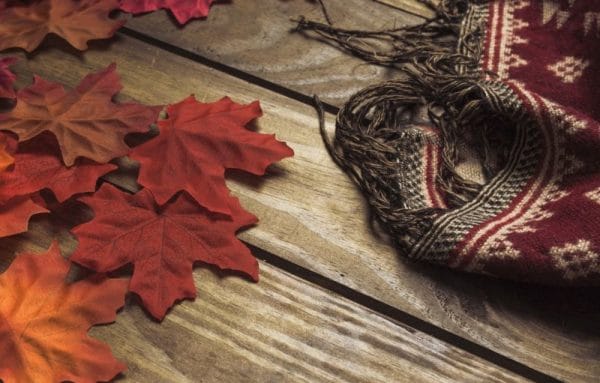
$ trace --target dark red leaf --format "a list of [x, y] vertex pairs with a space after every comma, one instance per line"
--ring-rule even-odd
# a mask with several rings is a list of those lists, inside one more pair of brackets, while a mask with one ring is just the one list
[[[47, 188], [53, 191], [58, 201], [62, 202], [76, 194], [94, 191], [98, 178], [111, 171], [117, 169], [117, 165], [109, 164], [97, 164], [85, 159], [79, 159], [75, 166], [68, 168], [62, 163], [58, 147], [53, 137], [47, 134], [43, 134], [33, 139], [21, 144], [15, 153], [16, 141], [8, 136], [10, 151], [15, 159], [15, 165], [11, 169], [0, 174], [0, 204], [16, 196], [22, 196], [31, 194]], [[4, 137], [0, 132], [0, 136]]]
[[80, 243], [72, 257], [73, 261], [100, 272], [112, 271], [130, 263], [134, 266], [130, 289], [139, 295], [148, 311], [157, 319], [162, 319], [176, 300], [196, 297], [196, 290], [192, 276], [192, 267], [196, 260], [215, 265], [222, 269], [236, 270], [248, 274], [253, 280], [258, 280], [258, 263], [247, 248], [235, 236], [236, 231], [257, 221], [256, 217], [242, 209], [237, 199], [229, 198], [230, 217], [212, 213], [202, 208], [187, 194], [183, 193], [163, 207], [159, 207], [148, 190], [144, 189], [135, 195], [129, 195], [105, 183], [95, 195], [80, 199], [94, 210], [95, 219], [77, 227], [73, 231]]
[[154, 11], [163, 8], [170, 9], [177, 20], [180, 24], [184, 24], [193, 18], [199, 18], [206, 17], [209, 12], [210, 6], [214, 0], [121, 0], [121, 8], [123, 11], [136, 14]]
[[159, 204], [164, 204], [180, 190], [185, 190], [201, 205], [214, 212], [229, 214], [229, 192], [224, 179], [225, 169], [241, 169], [256, 175], [263, 175], [269, 165], [282, 159], [293, 155], [293, 151], [284, 143], [276, 140], [274, 135], [260, 134], [247, 129], [245, 125], [262, 114], [258, 101], [247, 105], [235, 104], [228, 97], [214, 103], [200, 103], [192, 96], [179, 103], [168, 107], [168, 119], [159, 121], [160, 135], [146, 143], [133, 149], [130, 156], [141, 163], [139, 183], [151, 190]]

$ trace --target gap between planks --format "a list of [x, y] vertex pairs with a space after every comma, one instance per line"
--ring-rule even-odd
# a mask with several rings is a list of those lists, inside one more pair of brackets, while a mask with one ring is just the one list
[[[155, 38], [151, 36], [123, 26], [119, 31], [119, 33], [139, 40], [143, 42], [157, 47], [168, 52], [185, 58], [240, 79], [254, 85], [259, 86], [292, 99], [310, 106], [315, 106], [314, 99], [311, 97], [295, 90], [267, 80], [236, 68], [211, 59], [194, 52]], [[322, 102], [325, 111], [332, 114], [336, 114], [340, 111], [338, 107], [326, 102]]]
[[433, 11], [427, 6], [422, 2], [418, 0], [372, 0], [374, 1], [383, 4], [420, 17], [427, 18], [431, 18], [435, 16], [435, 12]]

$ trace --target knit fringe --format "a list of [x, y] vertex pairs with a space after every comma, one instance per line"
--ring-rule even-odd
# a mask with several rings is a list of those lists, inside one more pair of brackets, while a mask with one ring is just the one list
[[439, 7], [425, 1], [436, 13], [435, 17], [418, 25], [374, 32], [336, 28], [330, 25], [299, 19], [296, 30], [324, 40], [370, 63], [398, 68], [402, 78], [368, 87], [353, 95], [337, 115], [335, 138], [331, 141], [325, 131], [322, 107], [317, 98], [322, 136], [333, 158], [361, 188], [380, 221], [396, 241], [400, 250], [407, 256], [415, 242], [429, 230], [434, 219], [448, 210], [431, 207], [415, 209], [405, 208], [412, 192], [399, 187], [404, 180], [399, 179], [398, 165], [403, 162], [398, 149], [409, 139], [425, 139], [422, 137], [407, 137], [407, 131], [413, 126], [416, 115], [424, 108], [430, 122], [439, 132], [442, 147], [440, 168], [436, 182], [437, 189], [442, 191], [448, 209], [459, 207], [471, 200], [480, 192], [482, 185], [462, 177], [456, 169], [460, 158], [459, 142], [466, 134], [473, 137], [472, 147], [478, 149], [485, 175], [491, 177], [497, 170], [502, 154], [497, 145], [490, 142], [490, 131], [500, 125], [521, 117], [497, 104], [479, 66], [484, 27], [473, 21], [473, 1], [446, 0]]
[[[456, 48], [456, 41], [460, 36], [461, 23], [468, 6], [468, 2], [464, 0], [446, 0], [440, 5], [435, 5], [429, 0], [419, 0], [433, 10], [437, 16], [417, 25], [377, 31], [352, 30], [333, 27], [330, 23], [326, 24], [308, 20], [301, 16], [297, 21], [296, 32], [315, 32], [319, 38], [336, 46], [370, 63], [388, 66], [397, 66], [414, 61], [422, 61], [427, 59], [432, 55], [444, 54], [454, 55]], [[321, 3], [328, 22], [330, 18], [323, 3]]]

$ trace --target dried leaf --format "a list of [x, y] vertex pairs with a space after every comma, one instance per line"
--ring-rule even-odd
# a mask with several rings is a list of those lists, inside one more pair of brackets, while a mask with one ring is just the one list
[[121, 10], [127, 12], [136, 14], [154, 11], [162, 8], [166, 9], [170, 9], [173, 14], [179, 23], [183, 25], [193, 18], [202, 18], [208, 16], [210, 6], [214, 0], [121, 0]]
[[[48, 134], [43, 134], [31, 140], [21, 144], [16, 151], [16, 140], [9, 137], [11, 151], [15, 159], [15, 166], [10, 170], [0, 174], [0, 203], [16, 196], [28, 195], [47, 188], [52, 190], [58, 201], [63, 202], [75, 194], [95, 191], [98, 178], [107, 173], [118, 168], [115, 164], [97, 164], [85, 159], [78, 160], [75, 166], [68, 168], [62, 162], [59, 149], [53, 137]], [[1, 133], [0, 137], [5, 137]]]
[[77, 157], [84, 157], [100, 163], [105, 163], [116, 157], [126, 154], [129, 150], [123, 139], [130, 132], [145, 132], [156, 119], [160, 111], [161, 107], [149, 107], [133, 103], [121, 104], [116, 103], [111, 100], [121, 89], [120, 80], [114, 63], [105, 69], [85, 77], [76, 89], [67, 92], [62, 85], [48, 81], [36, 76], [32, 85], [19, 91], [17, 95], [17, 106], [8, 113], [0, 114], [0, 129], [12, 131], [19, 136], [19, 141], [26, 141], [46, 131], [52, 132], [58, 140], [64, 163], [68, 166], [73, 166]]
[[4, 204], [0, 205], [0, 238], [6, 237], [28, 231], [28, 223], [32, 216], [41, 213], [47, 213], [48, 210], [32, 201], [31, 197], [26, 196], [12, 199]]
[[187, 194], [183, 193], [163, 207], [158, 207], [148, 189], [143, 189], [135, 195], [127, 194], [105, 183], [95, 195], [80, 199], [94, 210], [95, 219], [77, 227], [73, 231], [79, 241], [79, 246], [71, 258], [75, 262], [100, 272], [115, 270], [130, 263], [134, 266], [130, 289], [139, 295], [148, 311], [157, 319], [162, 319], [176, 300], [196, 297], [196, 290], [192, 276], [192, 266], [197, 260], [226, 269], [240, 271], [258, 281], [258, 263], [247, 248], [235, 236], [236, 231], [257, 221], [256, 217], [242, 209], [237, 199], [229, 198], [231, 217], [211, 213], [201, 207]]
[[124, 24], [125, 20], [114, 20], [108, 17], [111, 11], [119, 8], [119, 0], [38, 0], [36, 1], [20, 2], [14, 1], [0, 8], [0, 50], [19, 47], [31, 52], [39, 46], [47, 34], [53, 33], [63, 38], [76, 48], [80, 50], [86, 50], [88, 40], [109, 38]]
[[241, 169], [256, 175], [263, 175], [270, 164], [293, 155], [293, 151], [284, 143], [276, 140], [274, 135], [260, 134], [244, 128], [248, 123], [262, 114], [258, 101], [247, 105], [239, 105], [226, 98], [214, 103], [206, 104], [196, 101], [193, 95], [179, 103], [168, 107], [168, 119], [159, 121], [160, 135], [144, 144], [133, 149], [130, 156], [141, 163], [139, 182], [153, 193], [158, 203], [162, 205], [180, 190], [185, 190], [199, 203], [211, 211], [226, 214], [231, 214], [228, 205], [230, 197], [224, 176], [226, 169]]
[[7, 271], [0, 276], [0, 379], [5, 383], [33, 382], [38, 383], [53, 383], [66, 381], [85, 382], [108, 381], [125, 369], [124, 365], [116, 360], [107, 345], [86, 335], [92, 325], [113, 322], [118, 309], [123, 306], [128, 281], [121, 279], [108, 279], [92, 278], [68, 284], [64, 281], [71, 263], [61, 257], [58, 246], [55, 242], [45, 255], [21, 254], [13, 262]]
[[6, 135], [0, 134], [0, 172], [1, 172], [5, 171], [8, 167], [14, 163], [14, 159], [8, 152], [8, 147], [7, 149], [8, 144]]

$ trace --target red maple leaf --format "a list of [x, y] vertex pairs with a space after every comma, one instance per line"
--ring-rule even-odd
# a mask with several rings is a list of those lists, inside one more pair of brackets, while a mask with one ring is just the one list
[[154, 11], [162, 8], [166, 9], [170, 9], [177, 20], [180, 24], [184, 24], [193, 18], [200, 18], [208, 16], [210, 6], [214, 0], [121, 0], [121, 10], [134, 14]]
[[230, 215], [228, 204], [230, 199], [224, 176], [226, 169], [241, 169], [256, 175], [263, 175], [270, 164], [293, 155], [293, 151], [284, 143], [277, 141], [274, 135], [260, 134], [244, 128], [248, 123], [262, 114], [258, 101], [247, 105], [238, 105], [226, 97], [214, 103], [200, 103], [192, 96], [167, 108], [168, 118], [158, 122], [160, 133], [158, 137], [133, 149], [130, 156], [141, 163], [139, 183], [151, 190], [159, 204], [164, 204], [178, 191], [185, 190], [199, 203], [211, 211]]
[[64, 163], [68, 166], [73, 165], [77, 157], [84, 157], [100, 163], [105, 163], [128, 152], [129, 148], [124, 141], [125, 134], [136, 132], [145, 132], [158, 116], [161, 107], [149, 107], [133, 103], [117, 104], [111, 100], [121, 89], [120, 80], [114, 63], [105, 69], [85, 77], [76, 89], [67, 92], [62, 85], [48, 81], [36, 76], [32, 85], [19, 91], [17, 95], [17, 106], [8, 113], [0, 114], [0, 129], [12, 131], [19, 136], [19, 141], [26, 141], [46, 131], [52, 132], [58, 140]]
[[92, 278], [68, 284], [64, 280], [71, 264], [61, 257], [58, 246], [55, 242], [45, 255], [27, 254], [18, 255], [6, 272], [0, 276], [0, 379], [6, 383], [28, 382], [51, 383], [67, 381], [82, 382], [108, 381], [125, 369], [125, 365], [116, 360], [107, 345], [86, 335], [92, 325], [113, 322], [118, 309], [123, 306], [128, 281], [121, 279], [108, 279]]
[[21, 144], [16, 151], [16, 140], [9, 137], [9, 150], [15, 157], [15, 166], [10, 170], [0, 174], [0, 204], [14, 197], [32, 194], [46, 188], [52, 190], [58, 201], [63, 202], [76, 193], [94, 192], [98, 178], [107, 173], [118, 168], [115, 164], [97, 164], [85, 159], [78, 160], [75, 166], [68, 168], [62, 163], [58, 147], [53, 137], [47, 134], [43, 134], [33, 139]]
[[16, 79], [16, 75], [10, 71], [9, 67], [13, 64], [19, 60], [14, 57], [6, 57], [0, 59], [0, 98], [7, 98], [11, 99], [15, 98], [15, 92], [13, 86]]
[[0, 238], [6, 237], [28, 231], [28, 222], [33, 215], [43, 213], [48, 213], [47, 209], [37, 204], [28, 196], [14, 198], [0, 206]]
[[108, 16], [111, 11], [119, 8], [119, 0], [39, 0], [25, 2], [13, 1], [0, 7], [0, 50], [18, 47], [30, 52], [39, 46], [47, 34], [53, 33], [63, 38], [76, 48], [80, 50], [86, 50], [88, 40], [109, 38], [124, 24], [125, 20], [113, 20]]
[[94, 210], [95, 219], [77, 227], [73, 231], [80, 243], [70, 260], [97, 271], [105, 272], [117, 269], [129, 263], [133, 263], [134, 269], [130, 289], [139, 295], [148, 311], [160, 321], [176, 300], [196, 297], [196, 290], [192, 276], [193, 262], [199, 261], [218, 266], [219, 268], [240, 271], [258, 281], [258, 263], [247, 248], [234, 236], [237, 230], [257, 222], [256, 217], [243, 210], [236, 198], [229, 198], [231, 217], [209, 212], [201, 207], [186, 193], [179, 194], [177, 198], [162, 207], [158, 206], [146, 188], [134, 195], [127, 194], [105, 183], [96, 194], [80, 199]]

